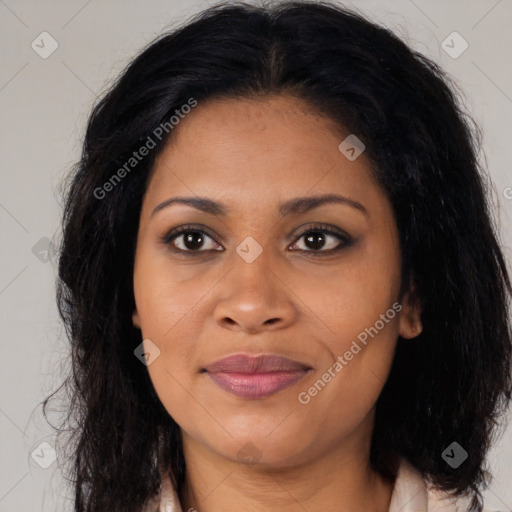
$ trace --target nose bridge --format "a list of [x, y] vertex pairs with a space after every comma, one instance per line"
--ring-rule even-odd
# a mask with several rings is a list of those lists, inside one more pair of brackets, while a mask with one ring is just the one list
[[261, 293], [268, 292], [269, 285], [272, 285], [271, 278], [273, 274], [271, 270], [273, 257], [271, 253], [271, 248], [262, 245], [253, 236], [247, 236], [236, 248], [235, 254], [233, 254], [232, 269], [236, 273], [235, 280], [235, 285], [241, 288], [251, 290], [257, 289]]
[[235, 327], [250, 332], [254, 332], [271, 325], [281, 325], [292, 319], [294, 310], [293, 306], [280, 279], [276, 275], [278, 265], [275, 265], [275, 258], [271, 253], [271, 249], [266, 249], [262, 246], [252, 237], [247, 237], [237, 246], [230, 262], [231, 270], [229, 274], [227, 284], [226, 293], [215, 306], [215, 319], [226, 327]]

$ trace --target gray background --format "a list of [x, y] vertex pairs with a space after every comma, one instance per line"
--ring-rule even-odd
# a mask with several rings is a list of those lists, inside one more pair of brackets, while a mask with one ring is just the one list
[[[0, 283], [0, 306], [2, 330], [0, 372], [0, 512], [71, 510], [71, 490], [66, 486], [56, 461], [44, 470], [35, 460], [50, 464], [54, 444], [51, 430], [44, 422], [37, 404], [58, 385], [67, 361], [67, 342], [57, 314], [54, 296], [55, 258], [47, 255], [49, 240], [58, 240], [60, 213], [58, 186], [70, 167], [78, 158], [86, 121], [94, 101], [139, 50], [162, 31], [179, 25], [191, 14], [211, 5], [205, 1], [154, 0], [142, 2], [116, 0], [68, 1], [0, 0], [0, 37], [3, 49], [0, 73], [1, 151], [0, 225], [2, 233]], [[512, 69], [510, 65], [512, 0], [460, 0], [456, 1], [392, 0], [385, 2], [364, 0], [357, 2], [344, 2], [394, 30], [412, 46], [436, 61], [454, 78], [464, 92], [466, 105], [484, 131], [484, 152], [495, 186], [493, 197], [507, 259], [510, 263], [512, 197], [511, 150]], [[488, 510], [512, 511], [512, 426], [508, 415], [509, 427], [494, 446], [489, 461], [495, 480], [485, 495]], [[444, 51], [442, 43], [455, 30], [470, 46], [456, 59]], [[58, 49], [44, 60], [30, 45], [40, 43], [41, 32], [48, 32], [58, 43]], [[462, 50], [461, 40], [447, 39], [453, 53]], [[45, 52], [49, 47], [50, 39], [45, 39]]]

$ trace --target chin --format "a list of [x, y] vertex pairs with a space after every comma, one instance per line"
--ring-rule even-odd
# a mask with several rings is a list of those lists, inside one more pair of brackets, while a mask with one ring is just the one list
[[248, 466], [263, 469], [283, 469], [300, 465], [305, 462], [308, 457], [312, 455], [312, 447], [304, 444], [304, 440], [298, 432], [283, 432], [279, 434], [266, 432], [251, 432], [231, 438], [224, 443], [219, 443], [217, 446], [210, 444], [210, 448], [215, 450], [219, 454], [235, 462], [244, 464]]

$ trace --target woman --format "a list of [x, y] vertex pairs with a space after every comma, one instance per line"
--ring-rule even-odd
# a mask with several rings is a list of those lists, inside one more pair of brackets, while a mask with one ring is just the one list
[[73, 369], [66, 384], [72, 396], [70, 417], [74, 418], [71, 459], [76, 511], [293, 511], [297, 510], [380, 511], [482, 510], [481, 491], [486, 484], [485, 457], [498, 419], [511, 397], [511, 343], [507, 309], [511, 287], [484, 193], [486, 178], [477, 161], [478, 133], [440, 68], [384, 29], [351, 12], [327, 3], [285, 2], [273, 6], [223, 5], [206, 10], [182, 28], [159, 38], [138, 56], [90, 114], [82, 158], [72, 173], [66, 198], [59, 272], [58, 303], [72, 343]]

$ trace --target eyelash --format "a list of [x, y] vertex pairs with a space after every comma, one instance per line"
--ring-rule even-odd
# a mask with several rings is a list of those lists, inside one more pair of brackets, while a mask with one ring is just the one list
[[[310, 233], [321, 233], [334, 236], [340, 240], [340, 245], [332, 249], [326, 250], [309, 250], [299, 249], [298, 252], [309, 253], [315, 256], [330, 255], [350, 246], [353, 240], [350, 236], [342, 232], [337, 231], [324, 224], [315, 224], [302, 231], [295, 239], [291, 245], [293, 245], [301, 238]], [[185, 225], [172, 230], [161, 238], [159, 241], [165, 245], [170, 245], [173, 252], [182, 254], [187, 253], [194, 256], [201, 253], [212, 252], [211, 250], [207, 251], [203, 250], [186, 250], [172, 247], [172, 242], [179, 236], [185, 233], [199, 233], [204, 237], [206, 236], [214, 240], [213, 236], [203, 229], [189, 225]]]

